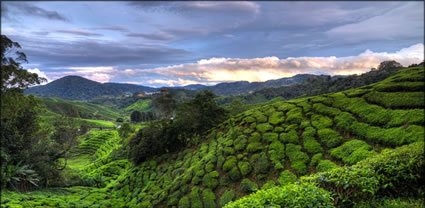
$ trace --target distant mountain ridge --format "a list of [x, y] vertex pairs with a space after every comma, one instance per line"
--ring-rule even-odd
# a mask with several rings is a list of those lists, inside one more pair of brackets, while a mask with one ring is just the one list
[[158, 89], [149, 87], [130, 84], [112, 83], [104, 83], [104, 84], [97, 82], [78, 76], [67, 76], [42, 86], [36, 86], [25, 90], [25, 94], [32, 94], [44, 97], [55, 97], [72, 100], [89, 100], [99, 96], [118, 96], [123, 94], [127, 92], [132, 93], [144, 91], [145, 92], [153, 92]]
[[211, 86], [207, 86], [198, 84], [192, 85], [188, 85], [181, 88], [199, 91], [206, 89], [213, 91], [216, 94], [220, 96], [230, 95], [234, 95], [243, 94], [259, 90], [266, 88], [283, 86], [301, 83], [305, 81], [308, 77], [324, 76], [328, 75], [323, 75], [301, 74], [297, 74], [297, 75], [290, 77], [277, 79], [273, 80], [269, 80], [264, 82], [251, 82], [245, 81], [229, 82], [221, 83]]
[[[90, 100], [96, 97], [103, 96], [119, 96], [126, 93], [147, 92], [155, 92], [161, 88], [156, 88], [132, 84], [114, 83], [101, 83], [78, 76], [66, 76], [42, 86], [36, 86], [25, 90], [25, 94], [32, 94], [44, 97], [56, 97], [71, 100]], [[310, 77], [325, 76], [324, 75], [299, 74], [292, 77], [284, 78], [262, 82], [252, 82], [244, 81], [220, 83], [213, 86], [209, 86], [198, 84], [194, 84], [181, 87], [165, 87], [168, 88], [182, 88], [186, 90], [201, 91], [207, 89], [212, 91], [219, 96], [236, 95], [244, 94], [263, 89], [273, 87], [277, 87], [291, 85], [301, 83]]]

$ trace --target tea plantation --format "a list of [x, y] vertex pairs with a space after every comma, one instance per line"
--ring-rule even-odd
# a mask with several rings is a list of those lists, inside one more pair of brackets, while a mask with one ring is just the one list
[[199, 144], [175, 153], [168, 153], [154, 157], [136, 167], [117, 153], [120, 148], [125, 148], [126, 140], [119, 137], [115, 130], [103, 131], [90, 131], [86, 136], [82, 137], [74, 159], [75, 164], [85, 160], [87, 165], [72, 166], [84, 181], [79, 185], [88, 185], [92, 187], [75, 186], [70, 188], [49, 189], [21, 194], [10, 192], [3, 192], [1, 207], [180, 207], [184, 208], [245, 207], [363, 207], [423, 207], [424, 163], [424, 86], [425, 76], [423, 66], [405, 69], [381, 82], [348, 91], [273, 103], [246, 111], [231, 118], [210, 131], [207, 137], [199, 139]]

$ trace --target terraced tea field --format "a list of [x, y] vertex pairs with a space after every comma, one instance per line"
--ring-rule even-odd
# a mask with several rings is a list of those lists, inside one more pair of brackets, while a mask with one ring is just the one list
[[[207, 207], [239, 207], [288, 206], [315, 207], [352, 206], [368, 199], [372, 196], [382, 197], [389, 193], [397, 197], [398, 191], [414, 195], [423, 179], [424, 101], [424, 85], [425, 77], [423, 67], [404, 69], [399, 73], [381, 82], [347, 91], [293, 100], [277, 102], [246, 111], [231, 118], [210, 131], [206, 137], [200, 139], [199, 145], [174, 153], [169, 153], [154, 157], [134, 167], [126, 160], [118, 160], [114, 158], [114, 151], [123, 145], [115, 131], [93, 131], [83, 138], [79, 147], [80, 155], [91, 155], [94, 159], [83, 171], [85, 176], [94, 180], [96, 186], [105, 188], [94, 190], [105, 199], [94, 197], [92, 204], [101, 207]], [[2, 202], [2, 207], [14, 207], [19, 197], [6, 193], [7, 203]], [[42, 203], [51, 203], [35, 197], [24, 201]], [[77, 206], [70, 201], [65, 207], [86, 207], [81, 204]], [[415, 207], [419, 201], [415, 200], [411, 207]], [[260, 191], [247, 197], [243, 197], [259, 190]], [[239, 199], [233, 203], [227, 203]]]

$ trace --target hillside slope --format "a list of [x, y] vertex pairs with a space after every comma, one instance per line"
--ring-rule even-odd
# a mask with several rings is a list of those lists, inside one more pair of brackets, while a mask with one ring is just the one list
[[247, 111], [226, 121], [204, 138], [199, 146], [176, 153], [166, 154], [152, 159], [130, 169], [107, 187], [117, 197], [123, 197], [130, 207], [150, 206], [161, 207], [177, 205], [181, 207], [219, 207], [233, 200], [262, 188], [285, 184], [295, 181], [297, 177], [331, 169], [344, 165], [351, 165], [376, 154], [387, 148], [391, 148], [424, 140], [424, 68], [409, 68], [381, 82], [356, 89], [302, 99], [280, 102]]
[[32, 94], [45, 97], [55, 97], [72, 100], [88, 100], [98, 96], [118, 96], [126, 92], [132, 93], [137, 92], [144, 92], [142, 91], [151, 92], [156, 91], [156, 89], [148, 87], [129, 84], [111, 83], [104, 83], [104, 84], [90, 80], [77, 76], [67, 76], [44, 85], [33, 87], [25, 90], [25, 94]]
[[[423, 66], [405, 69], [381, 82], [351, 90], [294, 100], [277, 102], [246, 111], [229, 119], [210, 131], [206, 137], [200, 139], [199, 145], [174, 153], [169, 153], [154, 157], [136, 166], [117, 155], [126, 143], [119, 139], [114, 131], [99, 131], [86, 135], [79, 147], [88, 151], [80, 152], [91, 157], [94, 162], [86, 166], [84, 174], [94, 180], [95, 185], [103, 188], [80, 193], [91, 197], [79, 197], [76, 203], [70, 193], [51, 195], [47, 198], [29, 194], [16, 196], [8, 193], [2, 207], [18, 205], [23, 201], [39, 206], [94, 207], [222, 207], [230, 202], [260, 190], [266, 190], [247, 197], [240, 201], [230, 204], [229, 207], [260, 207], [264, 205], [299, 205], [298, 194], [310, 199], [322, 198], [313, 201], [327, 207], [351, 205], [346, 200], [372, 199], [370, 195], [388, 194], [391, 198], [398, 190], [409, 196], [414, 196], [424, 192], [414, 192], [423, 179], [424, 99], [424, 88], [425, 76]], [[290, 183], [300, 181], [307, 184], [298, 186]], [[80, 187], [68, 190], [73, 193]], [[335, 194], [332, 202], [330, 192]], [[61, 200], [51, 200], [57, 197]]]

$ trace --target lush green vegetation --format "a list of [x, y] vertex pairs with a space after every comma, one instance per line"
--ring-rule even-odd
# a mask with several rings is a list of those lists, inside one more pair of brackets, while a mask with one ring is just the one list
[[[45, 164], [37, 164], [32, 173], [43, 173], [40, 167], [56, 168], [55, 164], [65, 168], [54, 175], [43, 175], [42, 179], [50, 182], [43, 186], [74, 186], [70, 188], [43, 189], [26, 193], [19, 193], [12, 191], [2, 191], [1, 207], [24, 207], [28, 204], [32, 206], [57, 207], [285, 207], [354, 207], [415, 206], [423, 202], [424, 164], [424, 105], [408, 105], [398, 102], [388, 104], [386, 99], [374, 98], [379, 93], [406, 93], [407, 100], [420, 104], [424, 98], [420, 96], [419, 83], [423, 83], [424, 67], [413, 67], [405, 69], [381, 82], [359, 88], [336, 93], [285, 101], [275, 101], [247, 110], [228, 118], [225, 111], [214, 102], [214, 94], [207, 92], [196, 95], [194, 99], [178, 104], [174, 112], [174, 102], [167, 98], [162, 102], [165, 114], [161, 115], [164, 119], [146, 124], [143, 129], [136, 124], [123, 123], [118, 130], [90, 130], [84, 135], [77, 134], [71, 120], [58, 119], [50, 132], [37, 136], [37, 111], [31, 107], [34, 98], [17, 94], [15, 98], [25, 100], [21, 106], [30, 115], [34, 115], [29, 131], [12, 123], [2, 123], [2, 129], [15, 138], [39, 138], [41, 146], [22, 146], [19, 140], [6, 147], [11, 158], [26, 158], [24, 165], [48, 156], [34, 150], [53, 143], [56, 150], [62, 150], [67, 153], [61, 157], [47, 160]], [[28, 169], [15, 159], [8, 160], [7, 170]], [[31, 171], [25, 175], [19, 174], [14, 175], [29, 183], [33, 182]], [[16, 116], [14, 122], [26, 124], [15, 111], [9, 110], [7, 115]], [[1, 109], [14, 109], [15, 96], [9, 96], [10, 102]], [[17, 181], [4, 185], [13, 191], [13, 184], [22, 184]], [[14, 173], [4, 169], [2, 164], [2, 173]], [[402, 82], [413, 82], [408, 87]], [[42, 138], [50, 138], [44, 144]], [[19, 152], [19, 148], [31, 151]], [[8, 127], [16, 127], [13, 132]]]

